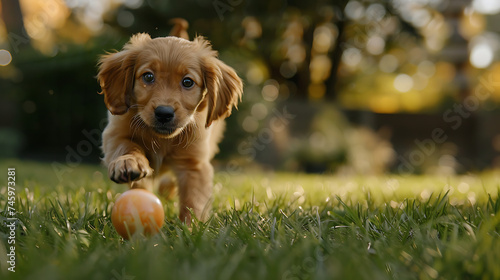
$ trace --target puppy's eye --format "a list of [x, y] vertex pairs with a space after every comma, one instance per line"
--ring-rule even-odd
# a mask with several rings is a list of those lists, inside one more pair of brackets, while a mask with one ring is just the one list
[[190, 78], [184, 78], [181, 83], [184, 88], [188, 89], [192, 88], [195, 84], [195, 82]]
[[154, 74], [150, 72], [147, 72], [142, 75], [142, 80], [143, 78], [144, 83], [148, 84], [152, 84], [155, 80], [155, 78]]

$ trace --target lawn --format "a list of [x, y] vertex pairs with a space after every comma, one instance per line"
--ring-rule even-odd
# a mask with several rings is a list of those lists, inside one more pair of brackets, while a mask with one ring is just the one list
[[[449, 177], [429, 176], [365, 176], [347, 177], [282, 173], [250, 172], [243, 174], [217, 173], [212, 216], [207, 223], [196, 222], [189, 228], [177, 219], [177, 201], [164, 201], [166, 224], [157, 236], [124, 241], [114, 230], [110, 218], [113, 202], [126, 187], [109, 182], [102, 167], [81, 165], [73, 167], [59, 180], [49, 163], [2, 161], [0, 165], [1, 178], [0, 187], [0, 279], [125, 279], [401, 279], [500, 279], [500, 203], [498, 199], [500, 174], [496, 172]], [[7, 167], [16, 167], [16, 196], [15, 205], [17, 222], [15, 232], [15, 272], [9, 272], [9, 225], [7, 177]]]

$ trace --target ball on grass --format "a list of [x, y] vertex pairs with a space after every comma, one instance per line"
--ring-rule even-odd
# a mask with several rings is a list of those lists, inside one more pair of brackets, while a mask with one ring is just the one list
[[137, 234], [142, 234], [146, 236], [151, 236], [158, 233], [164, 222], [164, 211], [160, 200], [152, 193], [143, 189], [131, 189], [126, 191], [118, 197], [112, 210], [111, 220], [116, 230], [124, 239], [128, 239]]

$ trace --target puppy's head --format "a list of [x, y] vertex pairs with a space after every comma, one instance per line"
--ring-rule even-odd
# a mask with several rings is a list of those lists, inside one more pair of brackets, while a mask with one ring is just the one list
[[120, 52], [104, 55], [100, 59], [98, 77], [104, 96], [106, 106], [112, 114], [117, 115], [131, 113], [148, 127], [161, 136], [169, 138], [177, 135], [189, 125], [201, 119], [206, 127], [210, 126], [213, 121], [229, 116], [233, 106], [236, 106], [242, 95], [242, 82], [233, 69], [225, 64], [217, 58], [217, 52], [212, 49], [208, 41], [200, 37], [192, 41], [175, 37], [165, 37], [152, 39], [146, 34], [138, 34], [133, 36]]

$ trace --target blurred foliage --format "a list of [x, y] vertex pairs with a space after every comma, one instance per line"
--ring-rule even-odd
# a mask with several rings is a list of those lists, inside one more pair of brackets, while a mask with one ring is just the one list
[[[12, 129], [22, 138], [15, 148], [2, 148], [29, 154], [63, 154], [86, 138], [83, 130], [102, 129], [106, 113], [95, 77], [97, 57], [107, 51], [119, 50], [132, 34], [145, 31], [154, 37], [169, 35], [171, 18], [182, 17], [190, 23], [189, 33], [191, 38], [198, 35], [206, 36], [220, 53], [221, 59], [236, 69], [245, 82], [244, 103], [230, 120], [221, 157], [233, 155], [245, 157], [237, 148], [251, 137], [258, 137], [276, 117], [273, 112], [282, 110], [289, 102], [328, 103], [334, 101], [341, 110], [367, 110], [378, 113], [417, 112], [438, 112], [475, 94], [479, 87], [486, 88], [488, 94], [481, 102], [482, 110], [493, 110], [500, 99], [500, 83], [495, 81], [500, 74], [500, 65], [494, 60], [500, 42], [494, 22], [499, 11], [485, 8], [489, 4], [481, 0], [456, 2], [446, 1], [358, 0], [329, 1], [319, 0], [307, 1], [289, 0], [252, 1], [196, 0], [181, 1], [139, 0], [113, 0], [95, 1], [73, 0], [20, 0], [23, 22], [20, 30], [19, 21], [7, 20], [13, 1], [1, 1], [4, 24], [0, 24], [0, 64], [0, 78], [2, 111], [1, 118], [11, 120], [0, 125]], [[354, 146], [332, 153], [312, 146], [290, 153], [299, 157], [314, 158], [319, 154], [341, 164], [349, 162], [348, 150], [353, 150]], [[289, 134], [277, 145], [291, 145], [293, 139], [313, 137], [318, 130], [316, 123], [324, 117], [310, 118], [309, 128], [301, 132], [304, 136]], [[342, 124], [326, 116], [323, 131], [333, 131]], [[291, 150], [285, 147], [277, 147], [280, 151]], [[300, 145], [311, 145], [308, 139]], [[98, 155], [98, 150], [95, 146], [92, 153]], [[342, 140], [349, 146], [353, 141]], [[370, 149], [366, 142], [362, 149]]]
[[310, 125], [310, 134], [305, 134], [293, 140], [289, 145], [288, 158], [285, 162], [286, 170], [301, 170], [314, 173], [329, 173], [338, 172], [344, 174], [379, 174], [385, 172], [395, 160], [395, 153], [389, 140], [390, 132], [384, 129], [375, 132], [365, 127], [359, 127], [351, 125], [340, 110], [330, 105], [320, 105], [315, 107], [317, 112]]

